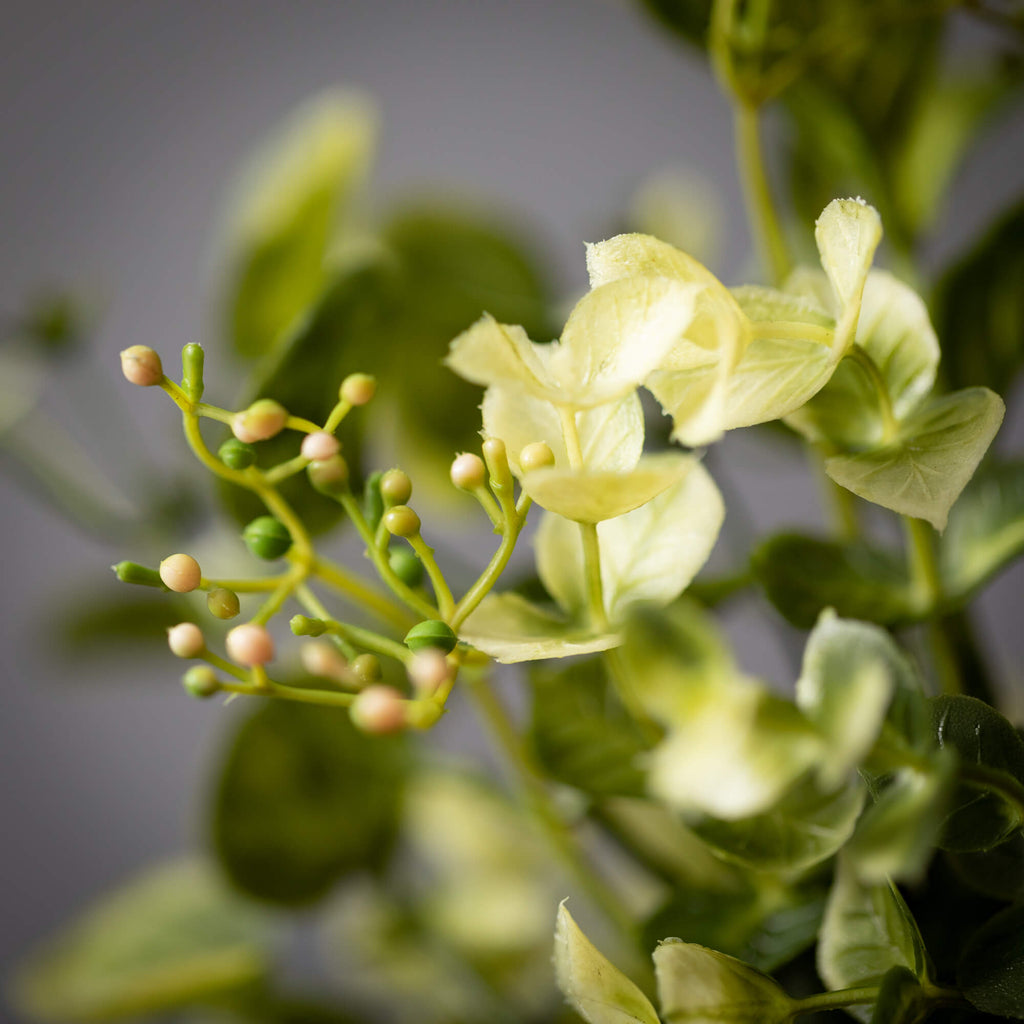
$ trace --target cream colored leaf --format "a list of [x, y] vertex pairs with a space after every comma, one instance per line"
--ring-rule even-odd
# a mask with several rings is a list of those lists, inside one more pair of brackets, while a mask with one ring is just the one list
[[548, 367], [551, 346], [541, 346], [531, 342], [523, 328], [517, 325], [499, 324], [489, 313], [484, 316], [452, 341], [445, 363], [453, 371], [471, 382], [486, 386], [497, 385], [523, 391], [544, 398], [555, 391]]

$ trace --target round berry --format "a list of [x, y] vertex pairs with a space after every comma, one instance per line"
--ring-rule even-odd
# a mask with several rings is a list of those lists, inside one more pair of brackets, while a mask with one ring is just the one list
[[468, 491], [472, 491], [484, 485], [486, 478], [486, 468], [482, 459], [473, 453], [464, 453], [457, 456], [451, 465], [450, 474], [451, 481], [457, 488]]
[[351, 663], [351, 669], [357, 681], [363, 685], [374, 683], [382, 679], [382, 667], [379, 659], [375, 654], [366, 653], [356, 657]]
[[162, 560], [159, 567], [159, 575], [162, 582], [169, 590], [179, 593], [185, 593], [193, 591], [201, 584], [201, 569], [196, 559], [186, 553], [176, 553]]
[[374, 397], [376, 390], [376, 380], [373, 376], [363, 373], [354, 373], [344, 379], [339, 390], [339, 398], [353, 406], [361, 406], [370, 402]]
[[189, 659], [199, 657], [205, 649], [205, 639], [199, 626], [190, 622], [182, 622], [168, 629], [167, 634], [169, 647], [173, 654], [180, 658]]
[[446, 653], [450, 652], [456, 646], [457, 636], [448, 624], [440, 620], [424, 620], [411, 628], [405, 637], [405, 643], [412, 651], [419, 651], [425, 648], [436, 648]]
[[159, 384], [163, 378], [162, 364], [159, 356], [156, 351], [145, 345], [135, 345], [123, 350], [120, 354], [122, 371], [126, 379], [132, 383], [141, 386], [153, 386]]
[[279, 403], [271, 399], [260, 399], [253, 403], [246, 409], [236, 414], [232, 419], [231, 428], [236, 437], [243, 442], [251, 443], [275, 437], [284, 427], [288, 416], [287, 410]]
[[219, 619], [226, 620], [233, 618], [239, 614], [240, 608], [239, 596], [232, 590], [225, 588], [214, 588], [207, 596], [207, 606], [210, 613]]
[[248, 667], [265, 664], [274, 658], [274, 645], [273, 640], [266, 628], [255, 623], [246, 623], [235, 627], [227, 633], [225, 642], [228, 655], [233, 661]]
[[221, 688], [220, 683], [214, 671], [208, 666], [201, 665], [190, 668], [182, 678], [183, 687], [194, 697], [204, 699], [214, 696]]
[[292, 545], [292, 538], [287, 528], [275, 517], [267, 515], [258, 517], [250, 522], [243, 530], [242, 539], [252, 554], [264, 560], [272, 561], [282, 557]]
[[346, 492], [349, 487], [349, 467], [344, 458], [338, 453], [326, 459], [312, 462], [307, 468], [308, 478], [311, 484], [316, 490], [328, 495], [336, 495]]
[[300, 658], [304, 669], [311, 675], [343, 682], [347, 676], [348, 664], [344, 657], [334, 644], [326, 641], [312, 641], [301, 646], [300, 653]]
[[236, 470], [243, 470], [254, 464], [256, 460], [256, 452], [252, 445], [232, 437], [221, 444], [218, 450], [218, 457], [227, 467]]
[[418, 557], [408, 546], [399, 546], [390, 552], [388, 558], [389, 566], [398, 578], [409, 587], [416, 587], [421, 583], [424, 575], [424, 568]]
[[529, 472], [533, 470], [555, 466], [555, 457], [549, 445], [541, 440], [525, 446], [520, 453], [519, 462], [524, 472]]
[[412, 492], [412, 482], [406, 473], [399, 469], [391, 469], [384, 473], [380, 482], [380, 490], [385, 502], [388, 506], [405, 505], [411, 496]]
[[350, 713], [353, 723], [364, 732], [375, 734], [386, 734], [401, 731], [407, 724], [405, 703], [399, 691], [388, 685], [371, 685], [357, 695], [350, 708]]
[[301, 455], [313, 462], [321, 462], [334, 456], [339, 452], [340, 443], [334, 435], [324, 431], [319, 431], [306, 435], [301, 444]]
[[428, 697], [435, 693], [440, 686], [451, 679], [453, 670], [442, 650], [435, 646], [429, 646], [416, 651], [409, 663], [407, 669], [409, 677], [417, 694], [421, 697]]
[[385, 512], [383, 520], [386, 528], [392, 535], [402, 537], [412, 537], [419, 533], [421, 522], [416, 512], [408, 506], [399, 504]]

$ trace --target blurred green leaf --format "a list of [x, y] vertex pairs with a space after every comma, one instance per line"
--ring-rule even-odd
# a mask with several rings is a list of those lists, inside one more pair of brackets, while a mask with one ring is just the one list
[[945, 849], [961, 852], [987, 850], [1019, 833], [1024, 824], [1024, 741], [1014, 727], [998, 712], [980, 700], [964, 696], [944, 696], [931, 699], [934, 730], [939, 746], [956, 752], [963, 764], [963, 772], [971, 781], [956, 788], [940, 844]]
[[[127, 596], [101, 597], [94, 593], [85, 602], [82, 591], [75, 591], [74, 599], [58, 617], [61, 633], [59, 646], [62, 655], [74, 658], [103, 655], [122, 658], [126, 656], [126, 645], [149, 648], [154, 655], [159, 648], [166, 652], [168, 628], [189, 618], [191, 610], [185, 601], [166, 593], [155, 594], [136, 591]], [[48, 619], [46, 629], [52, 638], [52, 622]]]
[[705, 48], [711, 16], [712, 0], [639, 0], [641, 6], [662, 25], [676, 33], [692, 45]]
[[333, 91], [314, 97], [291, 114], [260, 150], [238, 184], [228, 231], [225, 294], [226, 332], [236, 350], [245, 357], [258, 357], [274, 349], [319, 294], [326, 280], [325, 256], [345, 209], [364, 176], [375, 144], [376, 118], [369, 102], [356, 95]]
[[769, 538], [753, 550], [752, 569], [771, 602], [790, 623], [805, 630], [812, 627], [824, 609], [833, 607], [841, 617], [888, 625], [915, 620], [917, 613], [915, 595], [903, 558], [892, 553], [863, 543], [821, 540], [795, 533], [782, 533]]
[[871, 1024], [915, 1024], [923, 1018], [927, 1010], [927, 999], [918, 978], [907, 967], [897, 965], [893, 967], [883, 976], [878, 997], [871, 1018]]
[[177, 861], [154, 868], [105, 898], [27, 960], [15, 982], [14, 999], [34, 1019], [62, 1024], [81, 1021], [106, 1021], [164, 1013], [193, 1003], [216, 1000], [260, 981], [268, 970], [269, 922], [264, 912], [231, 894], [205, 862]]
[[623, 708], [611, 688], [602, 661], [593, 657], [559, 670], [540, 664], [533, 666], [530, 676], [533, 694], [530, 736], [535, 751], [546, 772], [559, 781], [595, 796], [642, 795], [644, 788], [644, 774], [639, 761], [647, 745], [633, 720]]
[[972, 936], [964, 952], [957, 971], [957, 984], [974, 1006], [983, 1011], [1015, 1019], [1024, 1019], [1024, 904], [1018, 904], [998, 914]]
[[1004, 394], [1014, 382], [1024, 360], [1024, 290], [1019, 286], [1024, 274], [1024, 201], [1019, 201], [990, 226], [971, 251], [947, 271], [938, 284], [933, 303], [935, 325], [942, 344], [944, 372], [951, 386], [984, 385]]
[[969, 851], [947, 854], [948, 860], [959, 877], [974, 890], [994, 899], [1024, 901], [1024, 832], [1020, 832], [988, 851]]
[[952, 510], [940, 547], [941, 570], [946, 594], [957, 601], [965, 601], [986, 582], [1011, 564], [1024, 550], [1024, 462], [988, 465], [976, 475]]
[[271, 701], [240, 724], [219, 777], [213, 805], [212, 839], [227, 876], [245, 892], [264, 900], [293, 906], [321, 898], [342, 877], [358, 870], [380, 871], [387, 862], [396, 825], [403, 778], [402, 746], [399, 740], [367, 736], [357, 731], [344, 713], [282, 701]]

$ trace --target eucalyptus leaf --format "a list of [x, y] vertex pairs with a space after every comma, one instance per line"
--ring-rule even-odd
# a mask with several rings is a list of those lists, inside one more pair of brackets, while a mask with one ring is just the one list
[[190, 1004], [219, 1000], [262, 980], [268, 972], [273, 929], [266, 913], [232, 893], [205, 862], [182, 860], [159, 865], [104, 898], [23, 963], [14, 982], [13, 999], [33, 1019], [61, 1024], [114, 1020], [162, 1014]]
[[313, 98], [292, 114], [254, 160], [239, 184], [228, 231], [228, 260], [225, 302], [229, 335], [237, 352], [248, 357], [259, 357], [273, 349], [316, 298], [325, 283], [325, 257], [343, 211], [364, 178], [376, 141], [376, 116], [368, 100], [355, 94], [332, 91]]
[[[889, 883], [867, 885], [859, 880], [852, 866], [841, 858], [824, 917], [817, 950], [817, 969], [830, 990], [881, 985], [883, 978], [894, 967], [904, 967], [923, 982], [928, 980], [929, 965], [922, 938], [906, 904], [896, 888]], [[849, 1011], [863, 1021], [870, 1020], [870, 1011], [857, 1007]]]
[[570, 1005], [590, 1024], [658, 1024], [659, 1018], [650, 1002], [637, 986], [603, 956], [589, 941], [573, 920], [563, 902], [559, 907], [555, 937], [554, 963], [558, 985]]
[[674, 939], [667, 939], [656, 948], [654, 958], [662, 1016], [668, 1021], [681, 1024], [715, 1024], [724, 1020], [740, 1024], [785, 1024], [794, 1014], [794, 1003], [778, 984], [767, 975], [743, 962], [712, 949]]
[[833, 480], [862, 498], [905, 515], [925, 519], [941, 531], [945, 526], [949, 510], [971, 477], [1002, 422], [1004, 406], [997, 394], [984, 388], [969, 388], [927, 402], [902, 423], [898, 440], [884, 447], [856, 454], [836, 456], [826, 459], [825, 470]]
[[395, 829], [404, 772], [401, 742], [395, 739], [368, 736], [357, 731], [344, 713], [287, 701], [271, 701], [241, 723], [223, 765], [214, 796], [212, 838], [222, 865], [234, 884], [262, 901], [298, 906], [321, 898], [345, 875], [362, 870], [379, 871], [387, 861]]
[[913, 621], [920, 613], [916, 592], [908, 574], [905, 559], [897, 554], [864, 543], [823, 540], [796, 533], [781, 533], [764, 540], [752, 553], [752, 569], [772, 604], [793, 625], [806, 629], [812, 627], [824, 609], [833, 608], [843, 617], [890, 625]]
[[974, 1006], [985, 1012], [1015, 1019], [1024, 1019], [1024, 904], [1018, 904], [999, 913], [973, 935], [963, 953], [957, 972], [957, 982], [959, 987]]

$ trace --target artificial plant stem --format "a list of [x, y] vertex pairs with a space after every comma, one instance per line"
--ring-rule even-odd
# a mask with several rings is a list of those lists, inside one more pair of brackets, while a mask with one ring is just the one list
[[455, 612], [455, 602], [450, 588], [436, 560], [433, 548], [426, 543], [421, 534], [417, 533], [406, 539], [422, 564], [432, 585], [441, 618], [448, 622]]
[[792, 265], [787, 245], [773, 201], [764, 163], [760, 138], [759, 107], [737, 98], [734, 108], [736, 153], [750, 222], [766, 265], [776, 286], [781, 286], [790, 273]]
[[364, 581], [341, 567], [321, 556], [314, 556], [311, 566], [311, 572], [349, 598], [353, 603], [367, 608], [376, 614], [379, 618], [392, 624], [397, 628], [406, 629], [415, 622], [406, 612], [383, 595], [367, 586]]
[[342, 641], [348, 649], [359, 648], [381, 654], [404, 663], [409, 659], [411, 653], [408, 648], [389, 638], [367, 629], [335, 620], [308, 586], [302, 585], [296, 588], [296, 597], [310, 612], [326, 624], [329, 632]]
[[524, 793], [529, 807], [565, 866], [614, 927], [626, 949], [637, 950], [639, 938], [632, 914], [585, 859], [574, 837], [553, 803], [542, 777], [534, 765], [520, 736], [502, 704], [492, 690], [486, 675], [479, 673], [469, 678], [468, 690], [480, 715]]
[[878, 987], [859, 987], [814, 994], [793, 1001], [794, 1005], [790, 1019], [809, 1013], [825, 1010], [839, 1009], [859, 1005], [870, 1005], [877, 1001], [880, 991]]

